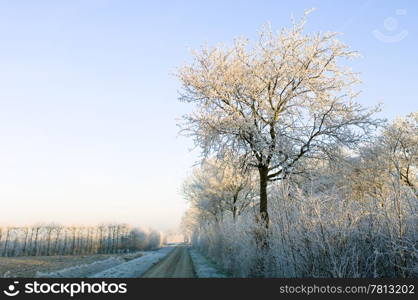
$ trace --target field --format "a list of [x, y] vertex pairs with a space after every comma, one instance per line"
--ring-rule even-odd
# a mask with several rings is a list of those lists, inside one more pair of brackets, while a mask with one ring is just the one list
[[49, 272], [79, 265], [88, 264], [113, 257], [121, 257], [127, 261], [140, 256], [140, 252], [135, 254], [106, 254], [86, 255], [64, 256], [40, 256], [4, 257], [0, 257], [0, 277], [35, 277], [37, 272]]

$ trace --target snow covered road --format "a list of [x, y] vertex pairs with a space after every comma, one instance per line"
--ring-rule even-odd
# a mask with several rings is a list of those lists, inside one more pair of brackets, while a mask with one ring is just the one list
[[145, 272], [142, 277], [147, 278], [192, 278], [196, 277], [192, 260], [186, 246], [177, 246], [173, 251], [168, 254], [165, 258]]

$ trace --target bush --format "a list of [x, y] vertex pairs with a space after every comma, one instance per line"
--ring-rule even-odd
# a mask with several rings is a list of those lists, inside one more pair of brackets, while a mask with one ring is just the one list
[[[257, 223], [253, 212], [249, 211], [233, 222], [232, 218], [225, 217], [221, 222], [209, 222], [193, 235], [193, 245], [206, 255], [211, 258], [227, 271], [237, 277], [407, 277], [418, 277], [418, 216], [418, 202], [412, 191], [404, 186], [394, 190], [383, 199], [368, 198], [361, 202], [341, 196], [337, 191], [331, 191], [308, 195], [297, 188], [282, 184], [270, 190], [270, 225], [267, 231]], [[268, 238], [268, 246], [261, 246], [256, 242], [257, 236], [264, 235]]]

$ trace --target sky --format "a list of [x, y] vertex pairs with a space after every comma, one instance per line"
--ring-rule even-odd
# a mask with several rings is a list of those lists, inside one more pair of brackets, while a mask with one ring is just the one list
[[190, 140], [179, 135], [176, 124], [181, 116], [192, 108], [178, 101], [180, 86], [175, 74], [177, 68], [191, 59], [190, 51], [206, 45], [230, 44], [236, 36], [244, 36], [254, 39], [262, 26], [267, 23], [278, 29], [289, 25], [291, 16], [300, 17], [304, 11], [313, 7], [318, 9], [309, 16], [306, 32], [335, 31], [342, 32], [340, 39], [362, 54], [362, 58], [349, 63], [351, 67], [362, 74], [361, 94], [358, 101], [366, 106], [384, 103], [379, 117], [391, 119], [418, 110], [418, 11], [418, 1], [307, 1], [224, 1], [130, 1], [126, 0], [0, 1], [0, 224], [18, 225], [52, 221], [67, 224], [94, 224], [102, 222], [122, 222], [164, 230], [176, 228], [187, 205], [181, 194], [181, 183], [188, 175], [199, 154]]

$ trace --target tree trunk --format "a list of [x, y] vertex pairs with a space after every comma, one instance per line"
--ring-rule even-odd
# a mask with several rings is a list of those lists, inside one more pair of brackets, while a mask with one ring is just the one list
[[103, 229], [101, 228], [99, 228], [99, 248], [98, 252], [99, 254], [103, 253]]
[[53, 253], [54, 255], [58, 255], [59, 253], [59, 243], [61, 239], [60, 238], [60, 234], [62, 230], [61, 228], [57, 228], [56, 231], [56, 235], [54, 247]]
[[10, 228], [7, 228], [6, 237], [5, 243], [4, 245], [3, 256], [7, 256], [5, 257], [9, 256], [7, 255], [8, 251], [8, 245], [10, 233]]
[[77, 230], [73, 229], [72, 236], [72, 241], [71, 254], [74, 255], [75, 255], [76, 245], [76, 231]]
[[33, 253], [33, 241], [32, 241], [34, 233], [34, 229], [32, 226], [30, 229], [31, 232], [28, 243], [25, 253], [26, 257], [28, 255], [32, 255]]
[[[0, 226], [0, 242], [1, 244], [2, 234], [2, 229]], [[3, 256], [3, 252], [2, 252], [0, 256]]]
[[38, 240], [39, 232], [40, 228], [38, 227], [37, 227], [35, 232], [35, 236], [34, 247], [33, 252], [34, 254], [32, 255], [37, 256], [38, 254]]
[[48, 229], [47, 236], [47, 242], [46, 255], [49, 256], [50, 254], [51, 238], [52, 233], [52, 229]]
[[[264, 252], [270, 250], [269, 235], [269, 229], [268, 200], [267, 190], [268, 182], [268, 167], [264, 166], [259, 168], [260, 190], [260, 219], [259, 221], [261, 226], [258, 226], [258, 228], [255, 228], [255, 239], [257, 246], [260, 250]], [[265, 276], [266, 260], [266, 255], [261, 255], [257, 260], [257, 268], [254, 273], [254, 277]]]
[[14, 240], [13, 246], [11, 252], [9, 256], [14, 257], [15, 257], [17, 253], [16, 254], [17, 250], [17, 245], [19, 241], [17, 235]]
[[258, 168], [259, 173], [260, 189], [260, 216], [261, 220], [265, 225], [267, 228], [269, 224], [268, 206], [267, 189], [268, 181], [268, 167], [264, 166]]
[[67, 229], [63, 229], [65, 230], [64, 235], [64, 239], [61, 251], [61, 255], [66, 255], [67, 253], [67, 245], [68, 241], [67, 236], [68, 238], [68, 233]]
[[24, 244], [22, 250], [22, 255], [25, 255], [26, 253], [27, 244], [27, 240], [29, 232], [29, 229], [27, 228], [23, 229], [26, 231], [24, 231], [25, 233]]
[[238, 193], [235, 193], [233, 197], [233, 208], [232, 212], [233, 214], [233, 218], [234, 224], [236, 220], [237, 208], [236, 204], [238, 197]]
[[[2, 234], [3, 231], [1, 230], [3, 230], [0, 226], [0, 242], [1, 244]], [[2, 252], [0, 256], [4, 255], [3, 254]]]

